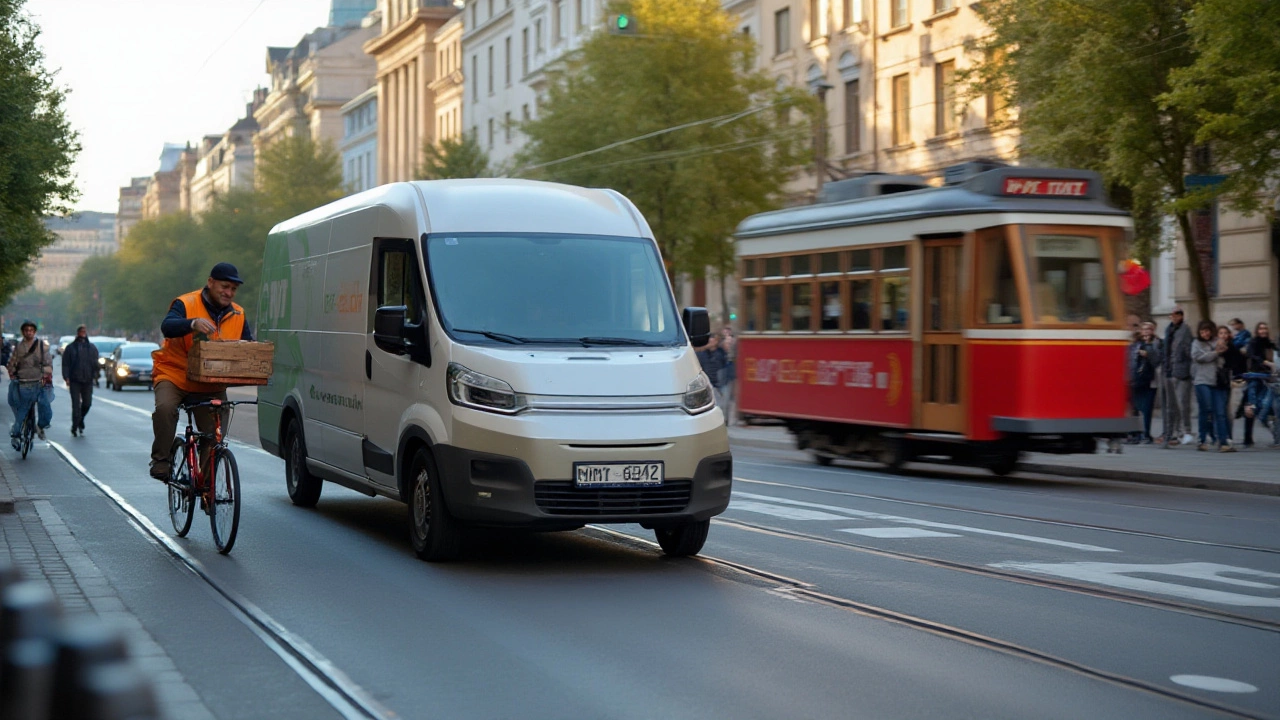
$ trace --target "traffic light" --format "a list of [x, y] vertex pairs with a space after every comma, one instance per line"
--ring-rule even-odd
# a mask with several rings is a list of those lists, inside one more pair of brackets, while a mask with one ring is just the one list
[[608, 27], [610, 33], [617, 34], [635, 34], [637, 30], [635, 19], [631, 15], [625, 14], [610, 15]]

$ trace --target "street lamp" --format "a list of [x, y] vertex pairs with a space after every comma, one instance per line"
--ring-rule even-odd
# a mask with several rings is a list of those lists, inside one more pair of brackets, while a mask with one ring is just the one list
[[820, 102], [821, 109], [814, 128], [814, 150], [815, 172], [817, 177], [816, 192], [820, 193], [824, 183], [826, 170], [827, 128], [827, 117], [826, 94], [835, 87], [827, 81], [825, 77], [820, 76], [809, 81], [809, 86]]

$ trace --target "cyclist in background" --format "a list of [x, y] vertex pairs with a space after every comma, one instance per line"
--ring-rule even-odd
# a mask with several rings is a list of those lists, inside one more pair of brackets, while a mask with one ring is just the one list
[[[187, 379], [187, 363], [189, 354], [196, 340], [252, 340], [252, 334], [242, 307], [232, 301], [243, 281], [233, 265], [223, 262], [213, 266], [205, 287], [180, 296], [174, 300], [161, 324], [161, 330], [165, 339], [161, 349], [152, 353], [154, 362], [153, 377], [155, 408], [152, 418], [154, 435], [150, 466], [150, 477], [163, 481], [169, 479], [171, 459], [169, 455], [178, 423], [179, 407], [184, 400], [199, 401], [214, 399], [226, 400], [226, 386], [196, 382]], [[214, 426], [212, 411], [202, 407], [196, 414], [197, 428], [202, 432], [210, 432]]]
[[21, 327], [22, 339], [12, 351], [7, 367], [11, 381], [8, 393], [8, 402], [14, 414], [14, 422], [11, 428], [11, 437], [16, 442], [23, 422], [32, 403], [37, 403], [37, 431], [40, 439], [45, 439], [45, 431], [52, 422], [52, 358], [47, 342], [36, 338], [37, 326], [33, 321], [24, 321]]

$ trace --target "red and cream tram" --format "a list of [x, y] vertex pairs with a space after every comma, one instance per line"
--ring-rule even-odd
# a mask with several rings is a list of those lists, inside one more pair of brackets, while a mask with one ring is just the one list
[[741, 304], [737, 355], [739, 407], [743, 415], [783, 419], [799, 444], [824, 465], [837, 456], [872, 458], [894, 467], [913, 459], [934, 459], [986, 467], [1001, 475], [1013, 470], [1022, 451], [1063, 453], [1094, 452], [1096, 437], [1120, 437], [1138, 428], [1126, 411], [1125, 350], [1128, 341], [1117, 274], [1131, 224], [1128, 214], [1105, 203], [1101, 177], [1087, 171], [1000, 166], [974, 163], [948, 169], [949, 185], [932, 187], [916, 176], [869, 175], [826, 185], [819, 203], [755, 215], [741, 222], [736, 232]]

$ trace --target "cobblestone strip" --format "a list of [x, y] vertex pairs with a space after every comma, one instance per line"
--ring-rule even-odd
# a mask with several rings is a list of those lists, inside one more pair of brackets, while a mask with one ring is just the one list
[[[124, 603], [107, 577], [85, 552], [49, 500], [29, 498], [9, 458], [0, 455], [0, 485], [6, 485], [15, 502], [15, 513], [0, 514], [0, 539], [11, 560], [20, 570], [24, 578], [46, 583], [56, 595], [62, 608], [69, 614], [91, 613], [125, 631], [132, 659], [152, 680], [163, 717], [169, 720], [210, 720], [214, 717], [191, 686], [187, 683], [166, 652], [151, 636]], [[7, 494], [0, 487], [0, 495]]]

